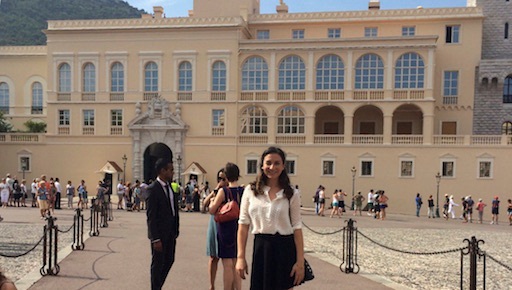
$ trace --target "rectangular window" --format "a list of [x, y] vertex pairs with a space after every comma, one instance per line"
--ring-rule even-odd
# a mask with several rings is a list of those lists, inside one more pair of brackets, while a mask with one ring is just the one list
[[20, 167], [19, 168], [21, 172], [29, 171], [31, 170], [30, 163], [30, 157], [24, 156], [20, 156], [19, 161], [19, 162]]
[[95, 120], [94, 119], [94, 110], [83, 110], [83, 126], [86, 127], [93, 127], [94, 125]]
[[443, 161], [442, 164], [442, 176], [445, 177], [454, 177], [455, 163], [454, 161]]
[[212, 122], [212, 126], [215, 127], [224, 127], [224, 110], [222, 109], [214, 109], [212, 112], [212, 118], [213, 116]]
[[295, 29], [297, 30], [292, 30], [292, 38], [295, 39], [304, 39], [305, 31], [306, 30], [300, 29]]
[[413, 161], [411, 160], [401, 160], [400, 163], [400, 177], [413, 177]]
[[485, 160], [487, 161], [479, 161], [479, 170], [478, 177], [481, 178], [492, 178], [492, 161], [491, 161]]
[[111, 110], [111, 126], [116, 127], [122, 126], [123, 125], [122, 118], [122, 110]]
[[263, 40], [270, 39], [270, 31], [268, 30], [258, 30], [257, 33], [257, 39]]
[[341, 36], [341, 29], [339, 28], [329, 28], [328, 31], [328, 38], [340, 38]]
[[322, 175], [327, 176], [334, 176], [334, 161], [332, 160], [323, 160], [322, 169]]
[[405, 26], [403, 27], [402, 28], [402, 36], [414, 36], [415, 34], [415, 28], [414, 26], [410, 26], [410, 27]]
[[250, 159], [248, 160], [247, 161], [247, 173], [248, 175], [253, 174], [257, 174], [257, 164], [258, 160], [256, 159]]
[[285, 167], [289, 175], [295, 175], [296, 173], [296, 167], [295, 160], [287, 160], [285, 163]]
[[448, 25], [450, 26], [446, 26], [446, 43], [459, 43], [460, 33], [460, 25]]
[[457, 71], [445, 71], [444, 73], [443, 88], [443, 104], [457, 104], [458, 100], [457, 101], [458, 93], [458, 78], [459, 72]]
[[362, 161], [361, 162], [361, 176], [369, 177], [373, 176], [373, 161], [368, 160], [364, 160]]
[[59, 110], [59, 126], [69, 126], [70, 124], [70, 111], [68, 110]]
[[378, 28], [376, 27], [365, 27], [364, 32], [364, 37], [368, 38], [377, 37], [378, 35]]

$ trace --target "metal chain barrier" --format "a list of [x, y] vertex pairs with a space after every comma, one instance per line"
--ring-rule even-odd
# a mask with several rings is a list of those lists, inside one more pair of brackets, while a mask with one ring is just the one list
[[340, 229], [333, 232], [328, 233], [324, 233], [313, 230], [313, 229], [303, 222], [301, 223], [309, 230], [316, 234], [323, 235], [330, 235], [338, 233], [343, 231], [343, 228]]
[[44, 233], [45, 233], [43, 241], [43, 265], [40, 269], [40, 273], [42, 276], [51, 275], [53, 276], [58, 274], [60, 271], [60, 267], [57, 263], [58, 243], [58, 226], [53, 222], [57, 219], [49, 215], [46, 219], [48, 224], [44, 226]]
[[371, 242], [379, 246], [389, 250], [397, 252], [406, 254], [419, 255], [436, 255], [459, 252], [464, 249], [466, 249], [469, 247], [464, 247], [448, 250], [441, 251], [423, 252], [416, 252], [403, 250], [395, 249], [380, 243], [372, 239], [360, 231], [358, 230], [356, 231]]
[[58, 232], [63, 233], [67, 233], [76, 225], [72, 224], [67, 230], [61, 230], [57, 229]]
[[85, 246], [83, 238], [83, 231], [84, 219], [83, 217], [81, 208], [76, 208], [76, 213], [74, 217], [74, 225], [75, 225], [73, 233], [73, 243], [70, 247], [74, 250], [82, 250], [86, 247]]
[[488, 253], [487, 252], [485, 253], [488, 258], [496, 263], [501, 266], [505, 268], [510, 271], [512, 271], [512, 267], [504, 264], [493, 257]]
[[34, 246], [27, 251], [23, 253], [19, 254], [4, 254], [0, 253], [1, 258], [2, 257], [9, 258], [16, 258], [24, 256], [28, 254], [37, 248], [37, 246], [39, 246], [45, 237], [46, 233], [45, 233]]

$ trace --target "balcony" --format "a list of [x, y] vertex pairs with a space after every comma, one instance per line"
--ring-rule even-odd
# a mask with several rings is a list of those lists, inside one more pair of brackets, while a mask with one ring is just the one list
[[446, 105], [456, 105], [458, 102], [458, 96], [443, 96], [443, 104]]
[[423, 135], [392, 135], [392, 144], [403, 145], [422, 145], [423, 143]]
[[178, 101], [192, 101], [192, 92], [178, 92], [178, 93], [177, 97]]
[[425, 91], [423, 90], [394, 90], [393, 93], [393, 99], [396, 100], [423, 100], [425, 97]]
[[121, 127], [111, 127], [110, 130], [110, 135], [123, 135], [123, 128]]
[[305, 144], [306, 138], [306, 136], [302, 135], [277, 135], [276, 138], [276, 144]]
[[42, 133], [0, 133], [0, 143], [42, 143], [44, 140], [44, 134]]
[[337, 101], [344, 100], [345, 98], [344, 94], [345, 95], [344, 91], [315, 91], [314, 97], [316, 101]]
[[124, 101], [124, 93], [122, 92], [111, 92], [110, 95], [110, 101]]
[[356, 100], [384, 100], [384, 91], [382, 90], [357, 90], [353, 92], [353, 99]]
[[329, 134], [327, 135], [315, 135], [314, 138], [314, 143], [317, 144], [344, 144], [344, 135]]
[[268, 135], [266, 134], [255, 134], [253, 135], [243, 135], [239, 136], [238, 141], [239, 139], [239, 144], [268, 144]]
[[88, 92], [86, 93], [82, 93], [82, 95], [81, 100], [84, 101], [95, 101], [95, 95], [97, 94]]
[[57, 101], [71, 101], [71, 93], [65, 92], [61, 93], [57, 93]]
[[240, 100], [243, 101], [267, 101], [268, 99], [268, 92], [266, 91], [255, 91], [253, 92], [242, 92], [240, 96]]
[[378, 144], [383, 144], [383, 135], [353, 135], [352, 139], [352, 143], [355, 144], [371, 145]]
[[144, 92], [143, 95], [143, 99], [144, 101], [148, 101], [154, 98], [157, 98], [159, 94], [158, 92]]
[[226, 99], [226, 92], [211, 92], [210, 96], [210, 100], [213, 101], [225, 101]]
[[60, 135], [70, 135], [70, 127], [68, 126], [60, 126], [62, 127], [58, 127], [58, 129], [57, 134]]
[[224, 134], [224, 127], [220, 126], [218, 127], [213, 127], [212, 130], [212, 136], [223, 136]]
[[434, 144], [437, 145], [464, 145], [464, 136], [460, 135], [434, 135]]
[[93, 135], [95, 134], [95, 130], [94, 127], [83, 127], [82, 130], [82, 134], [85, 135]]

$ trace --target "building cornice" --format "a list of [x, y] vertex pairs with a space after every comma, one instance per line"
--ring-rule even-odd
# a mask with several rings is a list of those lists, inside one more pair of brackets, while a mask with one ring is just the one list
[[166, 28], [170, 29], [177, 28], [211, 28], [234, 27], [243, 27], [247, 25], [242, 17], [221, 17], [205, 18], [181, 17], [179, 18], [154, 18], [144, 19], [140, 18], [134, 19], [111, 19], [89, 20], [57, 20], [48, 21], [48, 28], [45, 32], [62, 31], [67, 31], [100, 30], [118, 30]]
[[294, 23], [298, 22], [305, 23], [310, 22], [314, 23], [323, 22], [357, 22], [361, 21], [368, 22], [394, 21], [434, 19], [452, 19], [475, 18], [483, 18], [484, 16], [481, 7], [452, 7], [454, 8], [406, 9], [384, 10], [345, 11], [347, 12], [325, 12], [303, 13], [291, 13], [251, 15], [249, 18], [249, 25], [262, 24]]
[[431, 36], [396, 37], [362, 38], [330, 39], [320, 39], [282, 40], [241, 40], [239, 50], [242, 52], [256, 51], [301, 50], [315, 50], [338, 49], [348, 50], [367, 49], [420, 49], [422, 48], [427, 49], [436, 48], [436, 44], [438, 36], [433, 35]]
[[0, 56], [7, 56], [11, 55], [16, 56], [46, 56], [47, 54], [47, 46], [0, 46]]

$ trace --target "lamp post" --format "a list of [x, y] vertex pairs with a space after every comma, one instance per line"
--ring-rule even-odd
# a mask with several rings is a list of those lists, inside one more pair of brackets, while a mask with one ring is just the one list
[[123, 182], [126, 182], [126, 167], [127, 157], [125, 153], [122, 158], [123, 162]]
[[436, 203], [437, 201], [436, 210], [436, 217], [439, 218], [440, 218], [439, 207], [439, 189], [441, 178], [441, 176], [439, 172], [435, 175], [437, 186], [437, 190]]
[[25, 179], [25, 175], [26, 167], [24, 164], [22, 167], [23, 179]]
[[355, 188], [355, 178], [357, 170], [356, 169], [354, 165], [351, 169], [352, 177], [352, 195], [351, 210], [354, 210], [354, 206], [355, 200], [354, 202]]
[[181, 165], [182, 159], [180, 155], [177, 155], [177, 158], [176, 158], [178, 166], [178, 183], [181, 187]]

